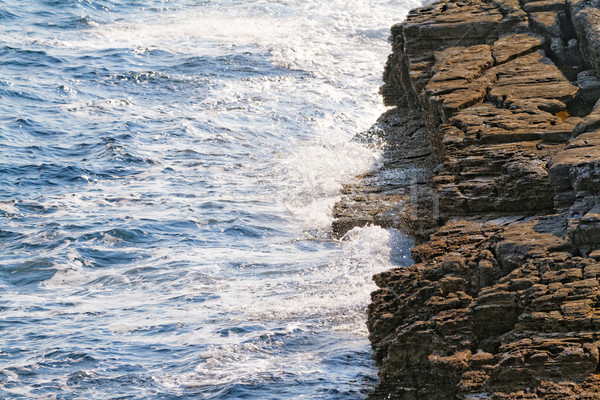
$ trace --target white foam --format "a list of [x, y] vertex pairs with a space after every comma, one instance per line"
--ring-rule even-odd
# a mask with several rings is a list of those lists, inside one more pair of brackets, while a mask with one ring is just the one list
[[349, 140], [346, 133], [337, 131], [323, 136], [309, 143], [299, 143], [296, 151], [280, 161], [275, 176], [285, 176], [289, 186], [288, 190], [283, 194], [283, 203], [292, 216], [303, 222], [306, 228], [326, 230], [330, 227], [332, 220], [332, 210], [339, 197], [341, 185], [357, 175], [375, 168], [381, 160], [381, 151], [377, 148], [368, 148], [360, 144]]
[[[329, 329], [363, 337], [367, 334], [364, 322], [364, 314], [370, 292], [376, 288], [371, 279], [373, 274], [390, 268], [390, 231], [373, 226], [356, 228], [349, 232], [343, 244], [341, 253], [327, 265], [319, 265], [307, 270], [250, 280], [246, 278], [232, 279], [226, 293], [222, 293], [219, 309], [230, 317], [230, 322], [235, 326], [258, 324], [269, 326], [282, 326], [277, 331], [289, 336]], [[224, 338], [207, 337], [207, 331], [198, 332], [202, 339], [193, 341], [199, 343], [208, 340], [213, 344], [199, 355], [203, 360], [192, 373], [176, 376], [164, 375], [156, 378], [160, 383], [169, 387], [183, 389], [191, 387], [221, 387], [237, 383], [247, 383], [262, 379], [274, 379], [283, 376], [317, 373], [327, 353], [285, 349], [285, 343], [268, 331], [235, 333], [231, 332]], [[189, 334], [181, 338], [187, 341], [193, 340]]]
[[5, 213], [5, 218], [16, 218], [20, 216], [22, 214], [20, 214], [18, 209], [15, 205], [15, 201], [0, 201], [0, 211], [4, 213]]

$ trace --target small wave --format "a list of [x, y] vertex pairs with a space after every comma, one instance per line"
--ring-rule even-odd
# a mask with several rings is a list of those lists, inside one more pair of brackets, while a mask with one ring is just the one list
[[51, 21], [38, 22], [36, 25], [40, 27], [53, 28], [68, 30], [90, 29], [96, 26], [99, 26], [97, 22], [93, 20], [91, 16], [87, 16], [71, 17], [69, 17], [58, 19], [55, 18]]
[[1, 270], [4, 280], [17, 287], [24, 287], [30, 285], [37, 285], [51, 278], [56, 272], [54, 261], [52, 258], [40, 257], [42, 258], [35, 258], [16, 264], [3, 266]]
[[17, 15], [6, 10], [0, 10], [0, 20], [9, 20], [17, 18]]
[[45, 102], [45, 99], [37, 95], [34, 91], [30, 89], [28, 90], [24, 88], [10, 89], [3, 88], [0, 93], [2, 97], [10, 98], [10, 99], [18, 101], [30, 101], [36, 103], [41, 103]]
[[94, 174], [88, 170], [75, 165], [65, 165], [45, 163], [41, 164], [34, 164], [11, 166], [4, 166], [0, 165], [0, 174], [4, 174], [8, 177], [6, 183], [21, 187], [34, 187], [42, 184], [46, 186], [59, 186], [66, 183], [83, 182], [88, 182], [87, 177]]
[[11, 47], [7, 46], [0, 47], [0, 55], [3, 59], [3, 67], [26, 68], [36, 68], [41, 67], [45, 68], [52, 67], [56, 68], [58, 65], [66, 63], [64, 59], [59, 58], [52, 56], [45, 51]]

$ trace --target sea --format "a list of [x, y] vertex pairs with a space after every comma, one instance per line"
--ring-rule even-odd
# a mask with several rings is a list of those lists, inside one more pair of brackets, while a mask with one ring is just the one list
[[411, 241], [399, 232], [372, 226], [354, 229], [340, 240], [331, 237], [332, 208], [340, 196], [341, 184], [380, 165], [383, 143], [369, 139], [370, 128], [384, 110], [378, 91], [389, 47], [389, 28], [420, 3], [416, 0], [0, 0], [0, 399], [364, 399], [378, 381], [365, 323], [374, 273], [410, 264]]

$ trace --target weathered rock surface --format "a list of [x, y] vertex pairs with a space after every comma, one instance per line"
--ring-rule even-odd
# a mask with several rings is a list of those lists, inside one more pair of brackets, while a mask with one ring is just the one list
[[334, 230], [340, 236], [350, 227], [372, 223], [399, 228], [414, 236], [420, 242], [412, 251], [414, 266], [394, 269], [374, 277], [378, 287], [368, 311], [368, 328], [381, 378], [372, 399], [600, 399], [600, 101], [600, 0], [490, 0], [444, 0], [411, 12], [404, 23], [392, 26], [392, 47], [381, 90], [386, 105], [395, 107], [381, 117], [376, 130], [388, 143], [382, 167], [346, 187], [343, 200], [336, 206]]

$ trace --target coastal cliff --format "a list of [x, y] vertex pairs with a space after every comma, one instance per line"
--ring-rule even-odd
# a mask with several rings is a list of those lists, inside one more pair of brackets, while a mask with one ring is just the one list
[[392, 27], [392, 51], [386, 67], [381, 91], [386, 105], [394, 107], [384, 114], [373, 131], [387, 141], [382, 167], [345, 186], [343, 199], [335, 207], [334, 233], [341, 235], [352, 227], [370, 223], [402, 229], [418, 241], [411, 254], [416, 264], [375, 275], [378, 288], [368, 309], [368, 326], [380, 380], [371, 399], [600, 399], [600, 101], [600, 0], [560, 0], [523, 1], [511, 0], [442, 1], [410, 12], [405, 22]]

